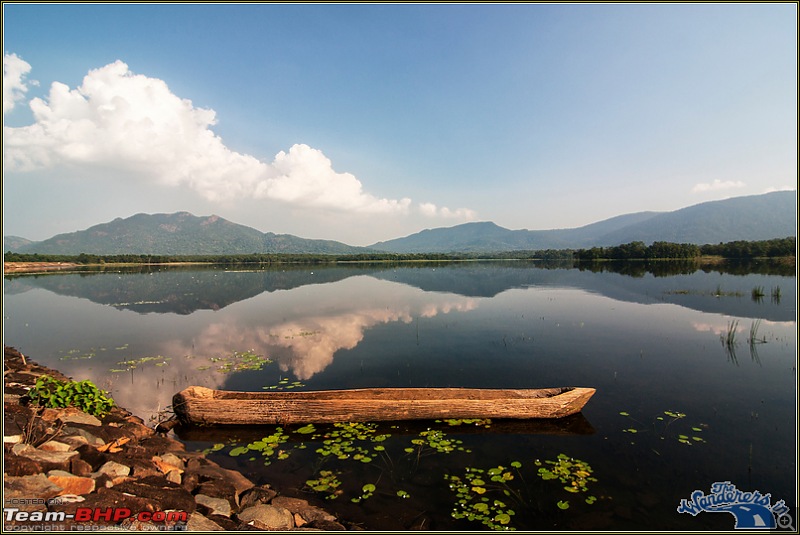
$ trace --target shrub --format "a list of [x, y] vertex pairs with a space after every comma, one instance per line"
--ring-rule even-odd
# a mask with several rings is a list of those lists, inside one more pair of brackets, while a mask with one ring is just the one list
[[38, 378], [35, 385], [28, 394], [34, 404], [52, 408], [58, 408], [74, 406], [89, 414], [100, 417], [105, 416], [116, 404], [107, 392], [99, 389], [89, 380], [79, 381], [63, 381], [45, 375]]

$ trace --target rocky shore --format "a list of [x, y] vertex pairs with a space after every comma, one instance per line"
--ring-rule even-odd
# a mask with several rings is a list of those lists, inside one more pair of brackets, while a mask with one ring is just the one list
[[182, 443], [150, 428], [139, 418], [118, 406], [101, 419], [73, 407], [54, 409], [28, 405], [26, 395], [39, 376], [46, 375], [62, 380], [69, 379], [59, 372], [36, 364], [12, 348], [4, 347], [4, 508], [3, 531], [60, 530], [98, 531], [105, 530], [186, 530], [201, 531], [224, 530], [335, 530], [358, 529], [304, 500], [282, 496], [268, 485], [257, 486], [239, 473], [221, 467], [198, 452], [186, 452]]

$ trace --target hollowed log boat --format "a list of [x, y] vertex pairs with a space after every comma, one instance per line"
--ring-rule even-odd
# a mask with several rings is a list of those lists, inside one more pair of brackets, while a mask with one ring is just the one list
[[414, 388], [375, 388], [315, 391], [246, 392], [216, 390], [198, 386], [190, 386], [173, 396], [173, 409], [179, 421], [185, 424], [240, 425], [290, 424], [476, 418], [521, 419], [562, 418], [579, 412], [595, 392], [595, 388], [567, 387], [533, 389]]

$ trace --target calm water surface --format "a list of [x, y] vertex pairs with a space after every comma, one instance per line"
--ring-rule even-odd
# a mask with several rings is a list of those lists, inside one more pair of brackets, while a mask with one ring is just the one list
[[[719, 481], [730, 481], [744, 491], [759, 490], [794, 507], [797, 502], [797, 401], [796, 280], [793, 275], [695, 273], [670, 276], [539, 268], [525, 262], [386, 266], [295, 267], [261, 271], [232, 271], [220, 269], [54, 274], [4, 278], [4, 341], [41, 363], [107, 388], [118, 403], [148, 420], [169, 406], [173, 394], [191, 384], [232, 390], [303, 389], [410, 386], [514, 387], [591, 386], [598, 390], [579, 417], [548, 428], [529, 422], [495, 422], [490, 426], [451, 426], [442, 422], [387, 423], [353, 441], [354, 452], [345, 461], [321, 455], [342, 430], [325, 425], [305, 434], [290, 426], [282, 430], [286, 438], [271, 457], [258, 450], [231, 457], [230, 452], [273, 433], [276, 429], [187, 429], [177, 433], [190, 449], [221, 448], [210, 455], [219, 463], [242, 471], [257, 483], [269, 482], [284, 494], [306, 498], [370, 529], [485, 529], [481, 522], [450, 517], [460, 498], [450, 487], [452, 475], [465, 479], [465, 468], [488, 469], [500, 466], [514, 478], [500, 483], [487, 481], [485, 494], [471, 493], [467, 506], [487, 496], [492, 517], [513, 508], [508, 525], [523, 530], [570, 529], [733, 529], [731, 514], [677, 514], [680, 500]], [[539, 468], [552, 468], [560, 453], [589, 464], [594, 481], [587, 481], [586, 492], [567, 493], [562, 482], [540, 478]], [[325, 470], [337, 475], [342, 493], [333, 501], [305, 485]], [[456, 450], [445, 454], [427, 445], [428, 429], [441, 430]], [[373, 495], [356, 502], [365, 484], [375, 484]], [[761, 300], [751, 296], [756, 286], [765, 289]], [[371, 461], [353, 460], [361, 450]], [[720, 340], [732, 330], [732, 345]], [[748, 343], [753, 328], [758, 342]], [[378, 443], [369, 437], [390, 435]]]

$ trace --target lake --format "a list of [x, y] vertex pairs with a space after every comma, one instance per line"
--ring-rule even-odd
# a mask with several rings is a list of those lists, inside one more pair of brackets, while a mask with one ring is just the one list
[[581, 414], [561, 422], [390, 422], [379, 425], [228, 429], [183, 429], [177, 433], [188, 449], [207, 450], [216, 462], [241, 471], [256, 483], [269, 483], [286, 495], [305, 498], [369, 529], [600, 529], [731, 530], [732, 514], [678, 514], [677, 507], [697, 489], [709, 494], [712, 483], [729, 481], [741, 490], [771, 494], [773, 504], [782, 499], [797, 511], [797, 297], [794, 270], [696, 271], [692, 268], [647, 270], [642, 263], [594, 270], [511, 262], [303, 265], [257, 270], [214, 268], [158, 268], [11, 276], [4, 278], [4, 340], [36, 361], [109, 390], [118, 403], [150, 422], [169, 407], [173, 394], [191, 384], [231, 390], [318, 389], [413, 386], [521, 388], [588, 386], [598, 389]]

